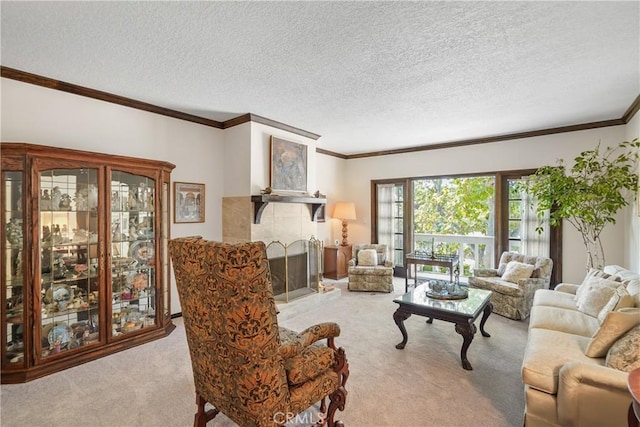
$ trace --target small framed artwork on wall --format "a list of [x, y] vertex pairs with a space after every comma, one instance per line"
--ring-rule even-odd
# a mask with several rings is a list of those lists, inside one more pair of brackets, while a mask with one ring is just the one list
[[205, 222], [205, 184], [178, 182], [174, 182], [174, 223], [198, 223]]

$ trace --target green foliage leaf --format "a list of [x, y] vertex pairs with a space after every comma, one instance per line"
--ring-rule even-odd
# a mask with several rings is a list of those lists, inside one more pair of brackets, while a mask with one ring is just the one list
[[573, 167], [567, 172], [563, 160], [558, 160], [556, 166], [544, 166], [539, 168], [529, 181], [521, 184], [523, 189], [538, 199], [538, 217], [546, 210], [551, 209], [550, 222], [552, 226], [559, 224], [565, 218], [583, 235], [596, 242], [602, 230], [607, 224], [615, 223], [615, 214], [630, 203], [638, 192], [638, 176], [636, 170], [639, 155], [640, 141], [636, 138], [631, 141], [624, 141], [613, 147], [608, 147], [601, 151], [599, 143], [595, 149], [581, 152], [574, 160]]
[[[416, 233], [456, 234], [465, 235], [475, 232], [486, 234], [493, 203], [494, 189], [494, 177], [476, 177], [470, 178], [435, 179], [414, 181], [414, 224]], [[456, 221], [449, 220], [456, 217]]]

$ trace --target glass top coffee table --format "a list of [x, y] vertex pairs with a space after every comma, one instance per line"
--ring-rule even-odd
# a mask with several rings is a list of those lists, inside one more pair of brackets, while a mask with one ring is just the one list
[[464, 337], [461, 352], [462, 367], [467, 370], [473, 369], [467, 358], [467, 350], [471, 343], [477, 330], [474, 322], [482, 312], [483, 314], [480, 324], [481, 333], [485, 338], [491, 335], [484, 330], [484, 326], [493, 309], [490, 301], [492, 292], [482, 289], [468, 288], [468, 297], [464, 299], [446, 300], [427, 297], [428, 287], [424, 284], [418, 286], [411, 291], [393, 300], [400, 307], [394, 312], [393, 317], [403, 336], [403, 341], [396, 345], [396, 349], [404, 349], [409, 337], [403, 322], [413, 314], [428, 317], [427, 323], [432, 323], [433, 319], [447, 321], [455, 324], [455, 331]]

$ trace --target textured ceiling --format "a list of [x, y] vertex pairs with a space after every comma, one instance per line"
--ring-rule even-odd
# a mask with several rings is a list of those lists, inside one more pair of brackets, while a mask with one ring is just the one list
[[420, 146], [620, 118], [640, 93], [640, 2], [150, 2], [1, 2], [1, 63], [5, 66], [220, 121], [249, 112], [321, 135], [317, 147], [344, 155]]

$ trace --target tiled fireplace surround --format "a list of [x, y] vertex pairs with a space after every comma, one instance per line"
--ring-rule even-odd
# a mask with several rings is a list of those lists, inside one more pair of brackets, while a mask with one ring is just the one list
[[[249, 196], [241, 197], [222, 197], [223, 241], [233, 243], [251, 241], [263, 241], [266, 245], [274, 241], [278, 241], [285, 245], [289, 245], [298, 240], [309, 240], [312, 236], [317, 237], [317, 223], [311, 220], [310, 206], [302, 203], [269, 203], [263, 210], [259, 224], [254, 224], [253, 218], [254, 212], [254, 206]], [[290, 258], [289, 285], [289, 291], [307, 287], [306, 262], [299, 264], [299, 260], [293, 261], [291, 257], [299, 256], [299, 244], [287, 251]], [[283, 272], [279, 274], [278, 270], [285, 264], [281, 261], [271, 264], [272, 276], [276, 297], [284, 289], [283, 278]], [[305, 273], [292, 271], [295, 267], [301, 265]], [[317, 285], [316, 278], [312, 276], [309, 280]], [[280, 254], [279, 248], [274, 248]]]
[[273, 241], [278, 240], [285, 244], [289, 244], [296, 240], [302, 239], [307, 240], [313, 236], [317, 236], [317, 223], [311, 220], [310, 208], [307, 204], [299, 203], [269, 203], [264, 209], [261, 216], [260, 224], [253, 224], [253, 217], [254, 207], [249, 196], [241, 196], [237, 197], [223, 197], [222, 204], [223, 240], [230, 243], [253, 241], [263, 241], [267, 244]]

